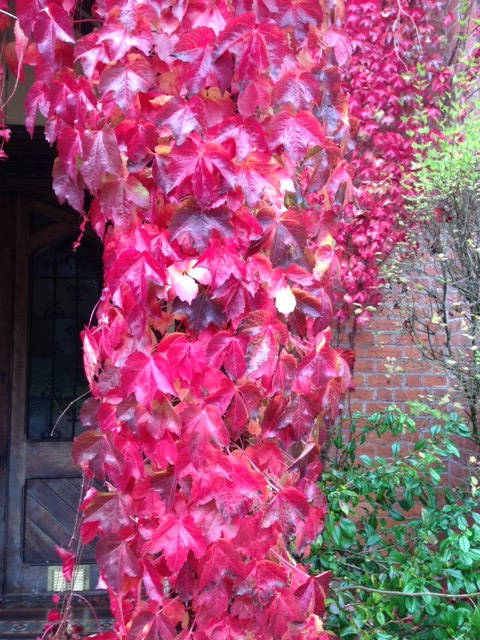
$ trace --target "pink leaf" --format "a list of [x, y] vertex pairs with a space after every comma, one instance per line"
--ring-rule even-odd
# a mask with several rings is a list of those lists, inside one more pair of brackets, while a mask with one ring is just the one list
[[203, 537], [200, 531], [195, 525], [190, 517], [186, 517], [181, 519], [172, 514], [166, 518], [162, 524], [155, 530], [150, 541], [144, 544], [143, 550], [147, 553], [163, 553], [168, 566], [171, 571], [177, 572], [181, 569], [185, 562], [189, 551], [192, 551], [195, 557], [199, 558], [205, 553], [206, 545]]
[[102, 176], [106, 173], [116, 176], [122, 173], [122, 163], [115, 134], [109, 126], [105, 125], [101, 130], [95, 131], [86, 130], [83, 135], [84, 155], [84, 160], [81, 167], [81, 171], [86, 184], [91, 191], [96, 191], [99, 187], [101, 182]]
[[73, 572], [75, 561], [75, 556], [72, 552], [68, 551], [63, 548], [58, 546], [54, 546], [54, 550], [60, 558], [62, 562], [62, 573], [64, 578], [66, 582], [70, 582], [72, 580]]
[[145, 406], [150, 406], [154, 396], [159, 391], [162, 393], [175, 395], [175, 391], [172, 385], [172, 381], [171, 368], [166, 360], [160, 355], [148, 356], [143, 353], [137, 352], [130, 355], [126, 363], [122, 378], [122, 385], [124, 385], [127, 393], [134, 393], [138, 401]]

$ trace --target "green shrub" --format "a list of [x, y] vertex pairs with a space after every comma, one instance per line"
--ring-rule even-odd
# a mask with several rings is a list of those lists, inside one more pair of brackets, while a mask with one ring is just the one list
[[[312, 547], [310, 560], [313, 572], [331, 571], [334, 578], [330, 589], [325, 627], [343, 638], [386, 640], [462, 640], [480, 638], [480, 608], [477, 595], [480, 590], [480, 490], [477, 496], [477, 478], [466, 480], [464, 486], [453, 488], [446, 487], [446, 462], [461, 455], [452, 439], [469, 437], [469, 431], [455, 414], [447, 415], [415, 403], [407, 416], [394, 406], [368, 417], [354, 415], [346, 440], [339, 435], [335, 441], [334, 461], [320, 479], [328, 504], [324, 533]], [[394, 436], [390, 458], [359, 456], [356, 448], [372, 437], [383, 438], [387, 431]], [[427, 437], [419, 437], [413, 415], [428, 413], [431, 426]], [[402, 445], [398, 442], [406, 431], [414, 433], [411, 445]], [[453, 597], [439, 597], [431, 593], [449, 594]]]

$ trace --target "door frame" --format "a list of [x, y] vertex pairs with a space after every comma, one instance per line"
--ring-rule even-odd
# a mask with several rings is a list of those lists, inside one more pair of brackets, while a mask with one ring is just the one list
[[52, 168], [55, 151], [45, 140], [43, 127], [35, 127], [31, 136], [23, 126], [13, 124], [10, 128], [12, 133], [10, 143], [5, 147], [9, 158], [0, 163], [0, 197], [5, 218], [2, 222], [2, 233], [0, 237], [0, 280], [2, 284], [0, 314], [0, 502], [0, 542], [2, 549], [0, 556], [0, 603], [4, 602], [2, 595], [5, 593], [6, 543], [7, 501], [11, 419], [12, 378], [13, 370], [14, 300], [16, 283], [17, 219], [17, 210], [18, 194], [28, 194], [42, 202], [57, 203], [52, 190]]
[[[0, 163], [0, 197], [2, 204], [2, 213], [7, 217], [2, 224], [2, 233], [0, 237], [0, 279], [2, 283], [0, 313], [0, 543], [2, 547], [0, 554], [0, 612], [21, 612], [22, 617], [32, 608], [41, 610], [41, 617], [51, 604], [51, 592], [34, 595], [31, 591], [25, 596], [6, 594], [7, 551], [7, 509], [10, 501], [10, 514], [23, 503], [23, 494], [18, 487], [12, 486], [13, 471], [27, 460], [26, 445], [17, 452], [18, 438], [25, 435], [25, 401], [27, 386], [29, 310], [29, 252], [34, 246], [28, 244], [38, 242], [38, 247], [49, 243], [49, 235], [55, 226], [55, 236], [60, 235], [60, 225], [64, 225], [65, 235], [70, 235], [78, 229], [80, 220], [78, 213], [66, 205], [59, 204], [52, 190], [52, 165], [56, 154], [54, 148], [46, 142], [43, 127], [35, 127], [32, 136], [21, 126], [13, 125], [11, 139], [6, 148], [8, 159]], [[27, 206], [39, 212], [55, 213], [58, 223], [36, 233], [34, 241], [30, 238], [25, 220], [29, 213], [21, 210]], [[95, 575], [91, 576], [91, 591], [82, 592], [99, 613], [108, 606], [108, 599], [104, 591], [92, 590], [95, 585]], [[59, 443], [65, 450], [64, 460], [70, 470], [71, 442]], [[22, 401], [15, 402], [15, 391], [22, 388]], [[21, 420], [21, 427], [15, 431], [12, 427], [14, 419]], [[9, 491], [20, 501], [14, 504], [8, 497]], [[23, 543], [23, 531], [19, 530], [18, 546]], [[78, 478], [81, 474], [78, 468], [73, 467], [73, 475]], [[16, 460], [10, 455], [10, 451], [15, 452]], [[97, 238], [91, 230], [86, 233]]]
[[[27, 439], [26, 420], [28, 393], [30, 283], [30, 269], [31, 257], [36, 250], [72, 236], [79, 223], [78, 215], [53, 204], [46, 203], [37, 198], [18, 195], [11, 197], [16, 223], [16, 241], [14, 263], [13, 306], [11, 340], [11, 383], [9, 387], [10, 414], [9, 419], [6, 479], [6, 506], [4, 522], [4, 568], [2, 586], [3, 600], [32, 601], [37, 595], [47, 597], [47, 568], [49, 564], [60, 565], [60, 562], [28, 563], [24, 561], [24, 534], [27, 479], [52, 479], [52, 453], [55, 457], [54, 476], [61, 478], [81, 478], [80, 468], [73, 463], [71, 456], [72, 441], [35, 441]], [[32, 212], [41, 214], [54, 221], [48, 226], [31, 234], [29, 224]], [[95, 588], [98, 572], [96, 565], [91, 565], [90, 576], [90, 588], [82, 593], [99, 594]], [[92, 231], [86, 231], [88, 236], [95, 237]]]
[[[8, 457], [6, 544], [6, 557], [4, 590], [7, 594], [11, 592], [20, 595], [28, 595], [31, 591], [23, 592], [18, 586], [22, 581], [25, 563], [18, 561], [23, 558], [25, 487], [25, 478], [48, 478], [52, 472], [47, 463], [54, 445], [58, 467], [57, 471], [66, 477], [79, 477], [79, 470], [71, 459], [71, 442], [35, 442], [26, 440], [26, 421], [29, 341], [30, 271], [30, 257], [36, 249], [72, 234], [75, 221], [69, 213], [53, 206], [18, 195], [15, 204], [17, 224], [13, 324], [13, 344], [10, 426]], [[59, 221], [33, 234], [29, 232], [29, 220], [32, 212], [41, 213]], [[45, 571], [45, 565], [36, 566], [28, 564], [28, 571], [34, 582], [40, 585]]]

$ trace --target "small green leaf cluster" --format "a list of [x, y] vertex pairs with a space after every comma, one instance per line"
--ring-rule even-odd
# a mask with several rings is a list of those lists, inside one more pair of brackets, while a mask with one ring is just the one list
[[462, 208], [475, 206], [478, 202], [480, 184], [479, 173], [480, 150], [479, 101], [473, 101], [469, 106], [468, 113], [462, 101], [453, 101], [445, 111], [445, 120], [437, 140], [437, 144], [430, 144], [426, 150], [422, 145], [416, 145], [419, 150], [415, 167], [415, 185], [416, 193], [411, 205], [422, 211], [428, 218], [435, 206], [444, 208], [448, 215], [456, 215], [456, 208], [461, 200]]
[[[311, 549], [311, 569], [315, 572], [330, 570], [334, 578], [327, 603], [326, 627], [342, 638], [381, 640], [468, 640], [480, 637], [480, 607], [477, 594], [480, 590], [480, 495], [469, 477], [461, 487], [447, 488], [445, 476], [448, 460], [461, 457], [455, 442], [469, 436], [469, 430], [455, 414], [447, 415], [417, 403], [411, 405], [407, 415], [394, 406], [369, 416], [354, 415], [347, 434], [339, 434], [334, 443], [336, 457], [320, 479], [328, 504], [324, 530]], [[391, 457], [371, 457], [358, 453], [358, 447], [373, 437], [385, 439], [387, 433], [392, 436]], [[428, 417], [427, 433], [422, 433], [414, 418], [420, 412], [424, 423]], [[406, 432], [411, 432], [408, 445], [401, 443]]]

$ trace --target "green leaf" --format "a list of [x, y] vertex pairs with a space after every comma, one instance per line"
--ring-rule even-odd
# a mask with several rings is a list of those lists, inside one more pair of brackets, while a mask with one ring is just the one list
[[343, 534], [347, 537], [350, 538], [354, 538], [356, 533], [356, 527], [354, 523], [349, 520], [345, 518], [342, 518], [339, 523]]
[[405, 518], [399, 511], [392, 507], [388, 512], [390, 517], [394, 520], [398, 522], [404, 521], [406, 519]]
[[423, 449], [427, 446], [428, 442], [426, 439], [421, 439], [417, 441], [414, 446], [414, 451], [419, 451]]
[[345, 515], [348, 515], [350, 510], [349, 505], [343, 501], [339, 499], [339, 503], [338, 503], [341, 510]]
[[467, 536], [466, 535], [462, 535], [459, 539], [459, 546], [461, 550], [465, 553], [467, 553], [470, 549], [470, 543]]
[[379, 543], [381, 540], [380, 536], [378, 534], [374, 533], [374, 534], [369, 535], [366, 540], [366, 546], [368, 547], [373, 546]]
[[376, 612], [376, 618], [378, 622], [380, 625], [384, 625], [385, 623], [385, 617], [382, 611], [381, 612], [380, 610]]
[[341, 546], [342, 534], [340, 528], [341, 527], [334, 527], [332, 531], [332, 538], [336, 546], [339, 547]]
[[469, 553], [473, 560], [478, 562], [479, 560], [480, 562], [480, 549], [474, 548], [470, 548]]
[[471, 625], [473, 630], [479, 632], [480, 634], [480, 607], [478, 604], [477, 606], [473, 612], [470, 619], [470, 623]]

